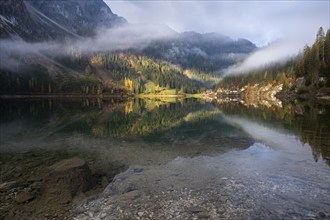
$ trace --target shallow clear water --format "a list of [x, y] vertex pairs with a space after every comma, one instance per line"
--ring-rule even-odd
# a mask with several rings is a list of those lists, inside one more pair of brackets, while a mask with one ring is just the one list
[[[25, 100], [21, 99], [1, 99], [1, 117], [0, 121], [1, 141], [1, 171], [0, 182], [23, 181], [42, 178], [38, 174], [48, 166], [64, 158], [79, 156], [88, 161], [94, 173], [106, 176], [110, 181], [114, 178], [111, 190], [111, 194], [121, 194], [132, 189], [141, 191], [146, 195], [164, 195], [153, 199], [149, 197], [150, 205], [143, 210], [155, 209], [154, 204], [167, 204], [169, 208], [163, 211], [184, 212], [189, 205], [193, 197], [196, 205], [208, 207], [209, 218], [250, 218], [289, 217], [306, 218], [317, 216], [319, 212], [330, 213], [330, 107], [305, 104], [280, 108], [257, 108], [234, 104], [217, 105], [193, 99], [141, 100], [143, 99], [121, 100], [78, 99], [74, 100], [44, 99]], [[126, 205], [118, 215], [112, 210], [113, 215], [119, 217], [131, 209]], [[99, 202], [101, 207], [107, 194], [106, 189]], [[135, 203], [146, 203], [141, 196]], [[139, 172], [133, 172], [138, 167]]]

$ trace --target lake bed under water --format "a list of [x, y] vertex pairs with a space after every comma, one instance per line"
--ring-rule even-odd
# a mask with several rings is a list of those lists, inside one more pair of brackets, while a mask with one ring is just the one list
[[[214, 104], [195, 99], [144, 100], [140, 99], [122, 100], [77, 99], [73, 100], [49, 99], [2, 99], [0, 124], [1, 138], [1, 184], [15, 182], [14, 186], [5, 191], [0, 188], [1, 202], [0, 216], [6, 219], [21, 217], [47, 218], [102, 219], [250, 219], [299, 219], [330, 218], [330, 106], [313, 106], [306, 104], [298, 106], [286, 106], [282, 108], [261, 108], [249, 107], [238, 104]], [[96, 190], [81, 197], [77, 197], [74, 202], [36, 213], [40, 207], [35, 206], [41, 193], [43, 176], [47, 167], [63, 159], [74, 157], [84, 158], [88, 163], [94, 176], [98, 177], [99, 183]], [[15, 196], [24, 190], [32, 194], [31, 199], [18, 205]]]

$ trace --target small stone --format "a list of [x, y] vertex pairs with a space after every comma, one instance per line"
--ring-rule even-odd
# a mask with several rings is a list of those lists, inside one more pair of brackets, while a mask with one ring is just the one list
[[139, 197], [140, 197], [141, 193], [139, 192], [141, 191], [136, 190], [132, 191], [122, 194], [120, 198], [122, 200], [127, 200], [125, 201], [132, 200], [133, 200]]
[[325, 218], [326, 216], [327, 215], [323, 212], [319, 212], [318, 215], [320, 218]]
[[314, 214], [310, 213], [306, 215], [308, 218], [316, 218], [318, 217]]
[[193, 213], [197, 213], [201, 212], [206, 211], [206, 210], [200, 207], [195, 206], [193, 207], [188, 208], [188, 212]]
[[35, 197], [28, 192], [27, 192], [24, 191], [20, 193], [15, 197], [15, 201], [19, 203], [23, 203], [33, 200]]
[[100, 218], [105, 218], [107, 215], [104, 211], [100, 216]]
[[144, 212], [138, 212], [138, 216], [141, 217], [143, 216]]
[[0, 184], [0, 192], [5, 192], [13, 188], [14, 186], [15, 188], [16, 182], [17, 181], [9, 181], [11, 182], [7, 182]]
[[143, 172], [144, 169], [139, 167], [138, 168], [134, 168], [133, 171], [135, 173], [139, 173]]
[[31, 184], [30, 187], [31, 189], [35, 189], [39, 190], [40, 189], [42, 184], [40, 183], [42, 182], [35, 182]]
[[76, 214], [80, 214], [86, 211], [86, 209], [82, 206], [80, 206], [75, 209]]
[[93, 218], [93, 213], [92, 212], [88, 212], [88, 216], [91, 218]]
[[198, 217], [203, 219], [208, 218], [211, 216], [207, 213], [205, 212], [201, 212], [197, 214]]

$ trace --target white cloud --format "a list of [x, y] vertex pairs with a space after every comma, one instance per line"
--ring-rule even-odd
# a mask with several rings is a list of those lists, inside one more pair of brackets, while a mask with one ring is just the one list
[[199, 32], [218, 32], [234, 38], [246, 38], [254, 42], [259, 46], [263, 46], [281, 38], [285, 38], [289, 35], [293, 35], [304, 40], [304, 44], [311, 43], [314, 38], [316, 32], [319, 27], [329, 28], [329, 13], [330, 1], [228, 1], [117, 1], [105, 0], [114, 12], [124, 17], [131, 23], [145, 23], [150, 22], [155, 23], [166, 24], [180, 32], [193, 30]]
[[224, 75], [241, 74], [247, 73], [249, 71], [264, 67], [269, 64], [276, 62], [280, 62], [285, 60], [290, 57], [295, 56], [301, 47], [301, 42], [297, 39], [298, 40], [290, 39], [285, 39], [287, 40], [278, 41], [256, 51], [249, 56], [242, 62], [237, 64], [230, 67], [224, 71]]
[[137, 48], [141, 49], [145, 47], [154, 40], [159, 39], [168, 38], [174, 36], [176, 32], [164, 25], [144, 24], [138, 25], [127, 25], [116, 28], [108, 29], [99, 29], [95, 37], [69, 41], [64, 43], [52, 42], [47, 42], [29, 43], [22, 40], [0, 40], [0, 60], [1, 58], [0, 68], [6, 68], [14, 71], [18, 63], [23, 64], [27, 62], [21, 62], [32, 55], [37, 55], [44, 57], [43, 53], [54, 56], [58, 55], [61, 56], [70, 54], [70, 50], [79, 51], [83, 53], [104, 52], [133, 48]]

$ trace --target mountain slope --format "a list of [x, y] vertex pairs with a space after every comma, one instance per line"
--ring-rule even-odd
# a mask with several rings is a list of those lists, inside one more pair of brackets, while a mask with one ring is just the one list
[[0, 1], [0, 38], [23, 39], [30, 41], [39, 41], [43, 39], [47, 36], [45, 29], [33, 19], [25, 4], [24, 0], [9, 0], [5, 1]]
[[201, 70], [207, 72], [222, 72], [220, 71], [234, 64], [239, 60], [243, 59], [247, 55], [258, 48], [250, 41], [243, 39], [234, 40], [226, 36], [215, 33], [200, 34], [195, 32], [185, 32], [172, 37], [174, 38], [160, 40], [154, 42], [144, 49], [145, 54], [156, 58], [166, 60], [174, 64], [180, 65], [183, 68], [191, 68]]
[[125, 19], [114, 14], [112, 12], [108, 6], [101, 0], [87, 0], [83, 1], [77, 0], [20, 0], [8, 0], [4, 1], [0, 1], [0, 38], [22, 39], [35, 42], [47, 40], [60, 40], [66, 38], [77, 38], [95, 35], [97, 29], [102, 27], [109, 28], [128, 23]]
[[38, 11], [48, 16], [48, 18], [67, 29], [76, 34], [80, 36], [90, 36], [94, 34], [96, 29], [102, 27], [109, 28], [128, 23], [125, 19], [114, 14], [111, 10], [106, 4], [103, 0], [70, 0], [72, 1], [64, 0], [25, 0], [29, 3]]
[[181, 93], [185, 92], [192, 93], [200, 91], [203, 87], [210, 88], [220, 80], [216, 73], [241, 59], [257, 48], [254, 44], [246, 40], [233, 40], [228, 37], [218, 34], [201, 34], [194, 32], [177, 33], [165, 25], [156, 27], [148, 25], [128, 25], [126, 20], [114, 14], [108, 6], [101, 0], [6, 0], [0, 2], [0, 38], [7, 39], [1, 41], [0, 61], [0, 68], [1, 94], [51, 94], [66, 93], [98, 95], [102, 93], [118, 94], [129, 93], [152, 93], [162, 92]]

